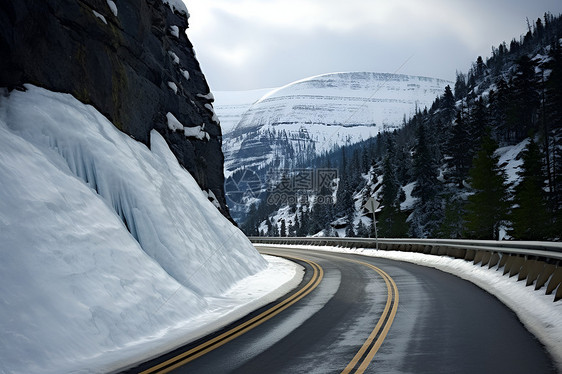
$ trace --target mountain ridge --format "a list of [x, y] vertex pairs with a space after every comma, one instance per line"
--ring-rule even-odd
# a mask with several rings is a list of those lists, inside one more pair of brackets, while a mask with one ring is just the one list
[[374, 137], [381, 132], [397, 129], [420, 108], [431, 105], [435, 97], [442, 93], [446, 87], [454, 83], [441, 79], [400, 74], [368, 72], [338, 72], [318, 75], [299, 80], [272, 90], [259, 98], [249, 95], [245, 108], [237, 103], [229, 108], [227, 103], [216, 102], [216, 110], [220, 118], [222, 109], [232, 117], [234, 106], [238, 106], [239, 123], [223, 135], [223, 152], [225, 156], [225, 169], [227, 202], [235, 220], [242, 220], [250, 201], [256, 202], [252, 196], [243, 204], [236, 199], [229, 198], [229, 194], [241, 195], [240, 184], [231, 178], [242, 170], [251, 170], [263, 184], [268, 183], [268, 170], [275, 169], [293, 168], [319, 155], [339, 147], [349, 145]]

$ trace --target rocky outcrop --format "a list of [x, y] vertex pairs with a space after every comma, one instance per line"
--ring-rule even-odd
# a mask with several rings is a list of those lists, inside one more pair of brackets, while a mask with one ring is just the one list
[[[0, 8], [0, 87], [21, 88], [24, 83], [31, 83], [53, 91], [70, 93], [83, 102], [94, 106], [121, 130], [137, 140], [149, 145], [149, 133], [153, 128], [161, 133], [180, 162], [195, 178], [203, 190], [212, 191], [225, 215], [229, 216], [224, 197], [223, 155], [221, 149], [221, 129], [212, 108], [213, 99], [190, 42], [184, 32], [188, 26], [188, 15], [161, 0], [1, 0]], [[170, 124], [170, 117], [177, 120]]]

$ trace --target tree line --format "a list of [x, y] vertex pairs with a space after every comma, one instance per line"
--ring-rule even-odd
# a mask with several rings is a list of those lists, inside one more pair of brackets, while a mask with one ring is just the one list
[[[381, 202], [382, 210], [376, 215], [381, 237], [419, 237], [497, 239], [501, 237], [523, 240], [559, 240], [562, 236], [562, 94], [562, 19], [548, 13], [528, 26], [528, 32], [518, 40], [513, 39], [508, 47], [505, 42], [493, 48], [491, 57], [485, 60], [479, 56], [467, 74], [458, 73], [454, 88], [447, 87], [431, 106], [418, 111], [396, 131], [379, 134], [376, 138], [323, 155], [302, 166], [309, 168], [336, 168], [340, 171], [332, 187], [322, 191], [302, 192], [286, 207], [282, 217], [278, 213], [282, 207], [263, 204], [252, 207], [243, 228], [249, 234], [274, 235], [312, 235], [322, 231], [325, 235], [368, 236], [373, 234], [372, 218], [361, 208], [372, 194]], [[314, 196], [335, 195], [334, 204], [315, 204]], [[500, 163], [502, 154], [507, 161], [511, 153], [510, 163]]]

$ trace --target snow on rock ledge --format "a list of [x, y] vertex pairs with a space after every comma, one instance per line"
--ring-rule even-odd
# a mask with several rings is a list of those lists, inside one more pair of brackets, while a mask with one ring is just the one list
[[0, 302], [0, 342], [1, 372], [67, 372], [84, 370], [84, 362], [97, 362], [108, 354], [169, 334], [171, 329], [206, 311], [208, 298], [222, 295], [237, 282], [266, 268], [267, 264], [241, 232], [220, 214], [190, 175], [180, 166], [164, 140], [154, 129], [151, 134], [151, 149], [123, 134], [91, 106], [82, 104], [71, 96], [27, 85], [28, 92], [14, 91], [0, 102], [0, 256], [0, 283], [4, 286]]
[[177, 11], [178, 13], [183, 14], [189, 19], [190, 15], [185, 5], [182, 0], [163, 0], [163, 2], [169, 6], [172, 10], [173, 12]]
[[183, 130], [184, 134], [187, 138], [196, 138], [200, 140], [209, 140], [210, 138], [209, 134], [204, 130], [204, 124], [199, 126], [189, 127], [184, 126], [174, 115], [168, 112], [166, 115], [168, 122], [168, 128], [173, 131], [179, 131]]

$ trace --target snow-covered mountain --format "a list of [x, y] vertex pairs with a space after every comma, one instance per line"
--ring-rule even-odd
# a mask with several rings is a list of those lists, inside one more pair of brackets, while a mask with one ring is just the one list
[[[442, 94], [449, 81], [426, 77], [366, 72], [347, 72], [326, 74], [307, 78], [270, 91], [251, 104], [254, 96], [241, 94], [237, 97], [246, 98], [242, 106], [241, 101], [231, 104], [221, 101], [221, 95], [217, 94], [216, 109], [219, 118], [224, 114], [230, 129], [223, 134], [223, 150], [225, 157], [225, 171], [227, 200], [234, 218], [240, 220], [247, 208], [248, 203], [255, 202], [255, 193], [246, 194], [238, 172], [248, 169], [265, 184], [268, 172], [272, 168], [281, 169], [294, 167], [315, 156], [335, 148], [355, 143], [375, 136], [380, 132], [399, 128], [407, 118], [413, 115], [415, 111], [431, 105], [437, 96]], [[238, 124], [231, 130], [231, 119], [240, 117]], [[239, 113], [247, 107], [244, 113]]]
[[319, 125], [348, 127], [367, 126], [372, 127], [376, 126], [378, 131], [383, 131], [400, 125], [404, 118], [414, 114], [416, 107], [421, 108], [431, 105], [436, 96], [442, 93], [446, 85], [452, 82], [439, 79], [407, 75], [365, 72], [345, 72], [320, 75], [300, 80], [271, 91], [262, 97], [246, 111], [234, 131], [235, 134], [266, 126], [293, 125]]

